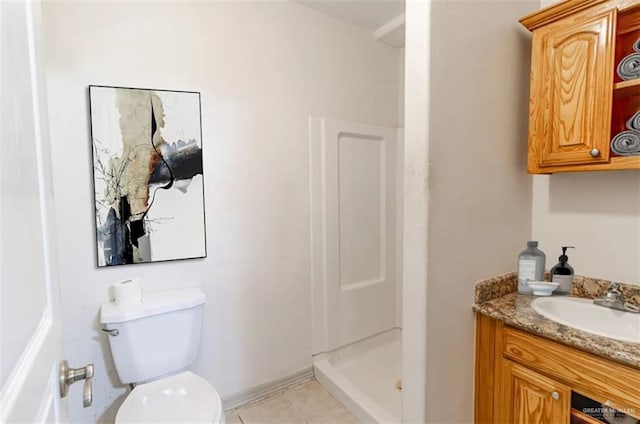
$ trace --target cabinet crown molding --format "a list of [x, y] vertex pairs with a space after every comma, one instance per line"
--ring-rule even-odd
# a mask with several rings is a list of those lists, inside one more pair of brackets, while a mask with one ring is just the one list
[[531, 31], [568, 16], [595, 6], [601, 5], [608, 7], [622, 9], [638, 4], [638, 0], [565, 0], [534, 12], [520, 19], [519, 22], [526, 28]]

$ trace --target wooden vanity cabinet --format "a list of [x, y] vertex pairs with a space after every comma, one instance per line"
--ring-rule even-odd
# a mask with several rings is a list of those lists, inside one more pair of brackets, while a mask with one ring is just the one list
[[516, 329], [483, 315], [476, 315], [475, 390], [474, 423], [543, 424], [596, 423], [596, 420], [571, 407], [572, 394], [577, 393], [585, 397], [625, 412], [640, 420], [640, 370]]
[[571, 389], [567, 386], [506, 359], [502, 364], [504, 377], [503, 382], [502, 398], [498, 421], [505, 423], [568, 423], [571, 407]]
[[625, 123], [640, 107], [640, 79], [621, 82], [615, 72], [620, 60], [633, 51], [633, 44], [640, 36], [640, 0], [567, 0], [523, 18], [519, 21], [532, 32], [532, 47], [528, 149], [528, 173], [541, 174], [557, 172], [626, 169], [640, 169], [640, 156], [618, 156], [611, 152], [610, 143], [613, 136], [625, 129]]

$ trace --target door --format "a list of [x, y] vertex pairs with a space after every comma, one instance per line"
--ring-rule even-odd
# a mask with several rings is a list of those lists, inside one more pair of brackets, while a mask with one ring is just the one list
[[512, 362], [507, 360], [503, 360], [504, 384], [503, 393], [505, 397], [497, 406], [499, 421], [521, 424], [569, 424], [571, 405], [571, 391], [569, 387]]
[[0, 1], [0, 49], [2, 69], [1, 84], [0, 132], [2, 136], [0, 154], [0, 404], [0, 422], [56, 422], [67, 421], [65, 403], [61, 401], [57, 387], [58, 367], [61, 356], [61, 316], [56, 264], [51, 175], [44, 78], [41, 62], [41, 35], [40, 6], [37, 1]]
[[396, 320], [396, 304], [397, 218], [397, 130], [393, 128], [313, 117], [310, 122], [312, 246], [313, 321], [313, 354], [328, 351], [393, 328]]
[[529, 139], [530, 159], [534, 157], [540, 167], [548, 166], [607, 162], [609, 158], [610, 126], [611, 122], [616, 12], [615, 8], [595, 16], [588, 10], [560, 20], [534, 31], [531, 82], [531, 115]]

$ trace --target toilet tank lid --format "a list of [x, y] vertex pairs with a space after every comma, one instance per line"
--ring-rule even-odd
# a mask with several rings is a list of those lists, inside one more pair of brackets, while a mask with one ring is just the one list
[[205, 303], [205, 295], [199, 288], [189, 288], [187, 289], [176, 289], [145, 293], [141, 302], [122, 305], [118, 305], [113, 301], [102, 305], [100, 311], [100, 323], [104, 324], [124, 322], [158, 314], [178, 310], [191, 308]]

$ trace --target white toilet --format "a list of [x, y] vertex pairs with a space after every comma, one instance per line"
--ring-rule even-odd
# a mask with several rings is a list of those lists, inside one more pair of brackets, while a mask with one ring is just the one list
[[102, 305], [100, 321], [109, 337], [111, 352], [119, 378], [124, 383], [136, 383], [135, 387], [127, 397], [117, 412], [115, 423], [155, 423], [162, 422], [201, 423], [224, 423], [224, 415], [219, 394], [207, 381], [186, 369], [196, 359], [201, 333], [205, 297], [202, 291], [196, 288], [171, 290], [145, 294], [143, 302], [120, 305], [113, 302]]

